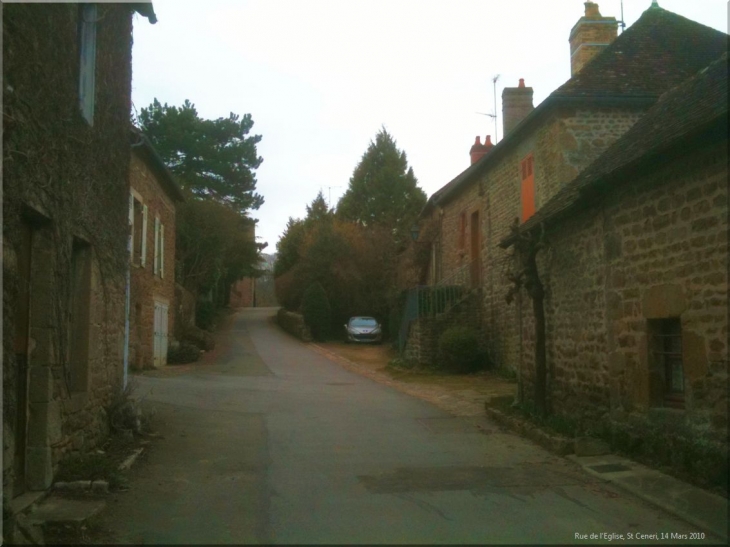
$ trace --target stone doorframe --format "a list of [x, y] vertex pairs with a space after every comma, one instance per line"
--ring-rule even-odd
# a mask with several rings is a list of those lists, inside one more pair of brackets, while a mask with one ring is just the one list
[[53, 316], [54, 304], [54, 269], [56, 261], [52, 229], [47, 220], [43, 225], [34, 224], [31, 245], [31, 272], [29, 282], [29, 310], [27, 420], [25, 459], [25, 485], [28, 490], [45, 490], [51, 486], [53, 477], [52, 453], [51, 445], [61, 439], [61, 415], [59, 403], [54, 397], [54, 381], [52, 367], [58, 365], [58, 345], [59, 327]]

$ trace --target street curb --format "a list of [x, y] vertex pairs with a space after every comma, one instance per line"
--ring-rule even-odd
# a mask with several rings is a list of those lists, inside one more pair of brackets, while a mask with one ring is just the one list
[[[593, 476], [601, 479], [645, 501], [702, 530], [709, 532], [726, 543], [728, 542], [728, 536], [727, 521], [725, 529], [717, 523], [688, 514], [669, 501], [672, 497], [654, 495], [638, 485], [643, 481], [637, 480], [637, 468], [640, 474], [651, 474], [657, 476], [663, 476], [664, 474], [636, 463], [631, 460], [624, 460], [632, 469], [631, 473], [623, 472], [619, 474], [601, 473], [592, 469], [575, 456], [566, 457], [581, 466], [586, 472]], [[695, 490], [712, 503], [724, 504], [727, 512], [727, 500], [721, 497], [668, 476], [666, 478], [682, 485], [688, 490]], [[624, 480], [629, 474], [633, 480], [629, 481]]]
[[558, 435], [552, 435], [533, 425], [528, 422], [508, 415], [494, 408], [490, 407], [485, 402], [485, 411], [488, 416], [507, 428], [524, 436], [550, 451], [561, 456], [566, 456], [574, 453], [575, 440]]
[[136, 461], [139, 457], [144, 451], [144, 447], [137, 449], [121, 463], [118, 469], [121, 471], [128, 470]]

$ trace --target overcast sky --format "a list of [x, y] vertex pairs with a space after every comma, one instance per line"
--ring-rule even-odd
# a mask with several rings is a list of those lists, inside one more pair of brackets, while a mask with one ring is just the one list
[[[255, 123], [252, 133], [263, 135], [257, 151], [265, 159], [257, 172], [257, 190], [266, 202], [253, 216], [259, 219], [257, 235], [270, 246], [264, 251], [272, 254], [289, 217], [300, 217], [321, 188], [333, 206], [346, 189], [353, 170], [382, 125], [404, 150], [422, 189], [430, 195], [469, 166], [469, 150], [476, 136], [495, 135], [493, 119], [475, 112], [494, 113], [493, 77], [498, 74], [497, 93], [498, 133], [501, 140], [501, 88], [516, 86], [520, 77], [534, 89], [534, 106], [570, 77], [568, 33], [584, 12], [583, 0], [264, 0], [153, 0], [159, 23], [151, 26], [145, 18], [135, 15], [133, 61], [133, 103], [138, 110], [156, 99], [176, 106], [189, 99], [204, 118], [250, 113]], [[659, 0], [659, 6], [727, 33], [727, 0]], [[629, 27], [651, 4], [651, 0], [624, 0], [624, 20]], [[621, 17], [620, 0], [599, 0], [601, 15]]]

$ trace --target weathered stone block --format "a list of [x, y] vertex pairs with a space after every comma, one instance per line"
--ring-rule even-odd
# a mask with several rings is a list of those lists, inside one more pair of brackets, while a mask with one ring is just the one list
[[29, 386], [28, 390], [29, 400], [32, 403], [45, 403], [50, 402], [53, 398], [53, 375], [50, 367], [44, 366], [32, 366], [29, 370]]
[[51, 448], [47, 446], [45, 447], [28, 447], [26, 451], [26, 481], [27, 485], [30, 490], [46, 490], [51, 486], [53, 477]]
[[61, 416], [59, 404], [55, 400], [47, 403], [29, 403], [28, 431], [28, 445], [32, 447], [43, 447], [56, 442], [60, 440], [62, 435], [61, 426]]
[[645, 318], [659, 318], [678, 317], [688, 308], [687, 301], [683, 288], [679, 285], [673, 284], [662, 284], [651, 287], [644, 292], [642, 301], [643, 313]]
[[689, 382], [704, 377], [708, 372], [708, 361], [706, 351], [706, 346], [704, 338], [693, 331], [685, 330], [682, 334], [682, 353], [685, 377]]

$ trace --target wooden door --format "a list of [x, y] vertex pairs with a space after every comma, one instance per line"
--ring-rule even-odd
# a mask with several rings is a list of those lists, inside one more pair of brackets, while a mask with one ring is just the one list
[[168, 341], [168, 306], [155, 300], [154, 307], [154, 338], [153, 342], [154, 364], [155, 367], [160, 367], [166, 364]]

